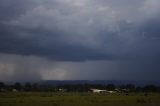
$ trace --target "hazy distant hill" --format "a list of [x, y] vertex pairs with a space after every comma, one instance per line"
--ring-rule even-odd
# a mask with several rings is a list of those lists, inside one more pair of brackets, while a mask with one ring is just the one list
[[160, 81], [137, 81], [123, 80], [91, 80], [93, 81], [89, 80], [61, 80], [63, 81], [55, 80], [47, 80], [40, 82], [41, 84], [50, 85], [57, 85], [72, 84], [100, 84], [104, 85], [111, 84], [119, 85], [128, 84], [133, 84], [137, 86], [143, 86], [152, 84], [153, 85], [160, 86]]

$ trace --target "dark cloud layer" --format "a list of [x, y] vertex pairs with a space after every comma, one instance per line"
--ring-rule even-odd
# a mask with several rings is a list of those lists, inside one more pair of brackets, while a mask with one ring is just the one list
[[[11, 76], [19, 76], [19, 80], [24, 75], [18, 74], [20, 69], [29, 76], [33, 77], [31, 72], [35, 72], [33, 75], [37, 74], [37, 79], [43, 79], [52, 78], [48, 73], [56, 74], [60, 77], [53, 76], [53, 79], [76, 79], [76, 77], [79, 79], [101, 79], [99, 78], [108, 79], [112, 79], [130, 78], [132, 74], [140, 79], [157, 79], [159, 74], [160, 65], [160, 2], [157, 0], [136, 0], [132, 1], [126, 0], [117, 1], [111, 0], [42, 0], [29, 0], [25, 1], [19, 0], [0, 0], [0, 47], [1, 59], [4, 55], [5, 59], [0, 60], [1, 67], [8, 63], [3, 62], [2, 60], [8, 60], [9, 63], [15, 63], [16, 65], [12, 70], [18, 70], [13, 72]], [[37, 61], [39, 57], [41, 61], [45, 58], [50, 60], [44, 60], [49, 64], [36, 69], [31, 65], [27, 65], [30, 60], [35, 62], [32, 64], [42, 65], [43, 63]], [[9, 77], [10, 69], [0, 68], [1, 75], [5, 75], [3, 70], [7, 70], [5, 74]], [[12, 62], [6, 55], [21, 58], [21, 62], [18, 62], [15, 57]], [[45, 69], [58, 62], [60, 68], [53, 68]], [[87, 77], [88, 73], [96, 73], [91, 77]], [[86, 77], [83, 76], [82, 70], [86, 71]], [[105, 61], [102, 66], [96, 65], [101, 63], [101, 61]], [[144, 78], [141, 78], [143, 73], [147, 73]], [[67, 69], [72, 71], [69, 75]], [[69, 64], [65, 62], [72, 62], [72, 65]], [[94, 64], [94, 68], [88, 68], [92, 66]], [[43, 72], [39, 72], [38, 70], [43, 70]], [[26, 61], [28, 55], [29, 60]], [[92, 62], [96, 60], [96, 64]], [[105, 64], [113, 64], [110, 66]], [[64, 64], [65, 68], [61, 68]], [[125, 77], [122, 76], [128, 73]], [[104, 77], [108, 74], [107, 78]], [[77, 63], [83, 63], [78, 65]], [[85, 62], [90, 61], [91, 63]], [[84, 66], [84, 68], [79, 68]]]

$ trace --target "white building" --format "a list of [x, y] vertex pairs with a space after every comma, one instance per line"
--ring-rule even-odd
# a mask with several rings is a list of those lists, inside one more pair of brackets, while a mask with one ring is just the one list
[[107, 92], [107, 90], [94, 89], [90, 89], [90, 91], [92, 91], [94, 93], [98, 93]]

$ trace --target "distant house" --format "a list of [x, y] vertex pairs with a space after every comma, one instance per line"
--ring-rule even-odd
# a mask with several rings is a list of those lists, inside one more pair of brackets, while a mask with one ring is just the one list
[[116, 88], [115, 91], [116, 92], [122, 92], [120, 90]]
[[128, 89], [121, 89], [122, 92], [127, 93], [131, 91]]
[[98, 89], [90, 89], [90, 92], [97, 93], [112, 93], [110, 94], [115, 93], [118, 91], [111, 91]]
[[107, 91], [107, 93], [115, 93], [115, 91]]
[[107, 90], [94, 89], [90, 89], [91, 92], [96, 93], [100, 93], [107, 92]]
[[67, 90], [68, 89], [63, 89], [59, 88], [58, 91], [61, 92], [66, 92]]
[[18, 92], [18, 90], [16, 89], [12, 89], [12, 92]]

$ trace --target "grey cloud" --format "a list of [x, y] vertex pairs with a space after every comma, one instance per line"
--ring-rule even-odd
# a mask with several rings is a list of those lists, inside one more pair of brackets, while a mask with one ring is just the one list
[[0, 80], [9, 81], [28, 81], [47, 80], [77, 80], [102, 80], [106, 79], [123, 80], [147, 80], [145, 79], [154, 80], [159, 80], [159, 71], [160, 67], [159, 66], [159, 62], [157, 62], [153, 59], [151, 59], [141, 60], [141, 59], [133, 61], [134, 60], [116, 61], [105, 61], [107, 60], [101, 61], [90, 61], [80, 62], [58, 61], [60, 62], [55, 61], [51, 61], [43, 58], [32, 56], [27, 56], [11, 55], [1, 54], [0, 57], [1, 58], [0, 63]]
[[15, 18], [19, 17], [19, 15], [23, 14], [27, 11], [33, 9], [36, 4], [35, 3], [36, 0], [35, 1], [29, 0], [25, 1], [17, 0], [12, 1], [14, 0], [1, 0], [0, 3], [0, 9], [1, 7], [0, 12], [0, 18], [1, 16], [0, 20], [1, 18], [0, 22], [3, 22], [5, 20], [15, 19]]
[[159, 32], [160, 28], [160, 22], [159, 17], [155, 17], [157, 18], [146, 20], [148, 21], [143, 24], [142, 25], [140, 30], [143, 31], [143, 36], [147, 38], [155, 39], [159, 39], [160, 37], [160, 30]]
[[[114, 21], [114, 14], [112, 14], [112, 10], [105, 7], [96, 7], [96, 10], [90, 4], [88, 8], [84, 5], [84, 1], [66, 2], [68, 1], [61, 2], [63, 1], [57, 1], [53, 2], [45, 3], [37, 6], [32, 10], [27, 11], [23, 14], [19, 15], [19, 17], [15, 19], [11, 19], [10, 21], [4, 21], [0, 26], [4, 28], [1, 31], [2, 37], [1, 48], [1, 52], [5, 53], [9, 53], [27, 55], [36, 55], [48, 57], [63, 60], [68, 60], [72, 60], [76, 60], [95, 59], [102, 59], [102, 57], [105, 59], [110, 59], [114, 58], [113, 54], [103, 52], [99, 50], [99, 46], [101, 42], [101, 38], [98, 42], [96, 39], [97, 37], [99, 40], [99, 32], [102, 30], [97, 29], [98, 27], [102, 28], [103, 33], [110, 34], [114, 31], [116, 31], [117, 24]], [[48, 3], [55, 3], [59, 4], [59, 7], [55, 6], [50, 7]], [[103, 14], [104, 12], [108, 12], [107, 15]], [[105, 26], [107, 31], [104, 31]], [[70, 8], [67, 11], [66, 8]], [[74, 11], [71, 14], [70, 11]], [[67, 4], [65, 7], [65, 3]], [[105, 25], [104, 20], [106, 23]], [[88, 11], [85, 10], [88, 9]]]
[[[8, 63], [1, 61], [3, 67], [10, 62], [15, 64], [12, 70], [16, 74], [11, 75], [13, 78], [17, 76], [25, 76], [21, 73], [24, 73], [29, 76], [33, 77], [30, 70], [34, 71], [33, 75], [37, 75], [37, 79], [46, 79], [49, 75], [46, 73], [56, 74], [60, 77], [53, 76], [56, 79], [75, 79], [79, 74], [81, 79], [82, 78], [86, 79], [89, 73], [93, 73], [94, 71], [93, 77], [88, 77], [88, 79], [111, 78], [122, 78], [123, 73], [128, 80], [133, 73], [133, 77], [137, 76], [142, 77], [143, 73], [148, 73], [144, 79], [154, 78], [158, 78], [158, 74], [153, 73], [158, 73], [160, 60], [160, 40], [159, 36], [160, 32], [159, 27], [160, 18], [159, 4], [159, 0], [133, 0], [135, 1], [125, 0], [118, 1], [110, 0], [38, 0], [29, 0], [25, 1], [19, 0], [0, 0], [0, 53], [4, 53], [0, 58], [7, 54], [7, 56], [0, 60], [8, 60]], [[31, 65], [28, 65], [30, 61], [34, 61], [33, 64], [43, 66], [39, 68], [35, 68]], [[0, 74], [8, 76], [10, 72]], [[11, 69], [4, 68], [0, 70], [9, 70]], [[80, 70], [86, 71], [83, 75]], [[19, 70], [26, 70], [21, 72], [18, 75]], [[45, 61], [44, 65], [39, 61]], [[42, 73], [37, 70], [43, 70]], [[59, 63], [58, 67], [54, 66]], [[8, 59], [14, 57], [13, 60]], [[37, 58], [41, 58], [38, 62]], [[103, 60], [107, 62], [99, 62]], [[152, 69], [156, 70], [152, 73]], [[42, 59], [47, 58], [46, 61]], [[96, 61], [95, 64], [91, 62]], [[68, 62], [72, 62], [69, 65]], [[71, 69], [71, 72], [67, 71]], [[11, 55], [11, 57], [6, 57]], [[43, 68], [48, 67], [50, 68]]]
[[[1, 57], [0, 64], [0, 78], [1, 76], [0, 80], [9, 81], [19, 81], [34, 80], [34, 81], [36, 80], [40, 80], [41, 78], [41, 76], [37, 67], [41, 67], [36, 64], [40, 65], [38, 61], [39, 59], [32, 57], [27, 57], [27, 58], [23, 56], [13, 55], [0, 54], [0, 59]], [[32, 64], [33, 63], [35, 64]]]
[[[126, 53], [135, 52], [139, 49], [144, 49], [140, 47], [138, 47], [142, 41], [145, 48], [149, 44], [155, 46], [159, 43], [153, 45], [151, 40], [143, 39], [142, 36], [148, 36], [151, 38], [158, 35], [158, 24], [153, 24], [160, 20], [148, 22], [148, 17], [144, 14], [140, 10], [146, 11], [150, 9], [148, 6], [155, 6], [155, 9], [151, 12], [157, 11], [157, 0], [152, 1], [151, 5], [147, 5], [149, 1], [134, 1], [130, 2], [127, 0], [122, 0], [121, 3], [109, 0], [107, 1], [102, 0], [100, 1], [93, 0], [93, 1], [88, 0], [76, 1], [72, 0], [68, 1], [49, 0], [45, 1], [38, 0], [32, 1], [27, 1], [23, 2], [19, 0], [13, 1], [11, 2], [2, 0], [0, 4], [5, 4], [1, 8], [2, 13], [7, 13], [1, 19], [0, 29], [1, 35], [1, 41], [0, 52], [5, 53], [25, 55], [33, 55], [42, 56], [53, 59], [58, 60], [76, 60], [105, 59], [116, 59], [120, 55], [126, 55]], [[10, 17], [6, 22], [6, 17]], [[132, 6], [135, 4], [136, 8]], [[134, 16], [130, 14], [135, 14]], [[136, 23], [141, 21], [141, 23]]]
[[[159, 80], [159, 70], [160, 68], [158, 64], [152, 63], [154, 61], [150, 60], [151, 62], [147, 62], [140, 60], [138, 61], [140, 62], [127, 60], [124, 61], [94, 61], [76, 62], [60, 62], [56, 64], [58, 64], [54, 69], [53, 71], [49, 70], [47, 72], [43, 72], [43, 78], [46, 79], [50, 79], [69, 80], [83, 80], [102, 80], [106, 79], [123, 80]], [[55, 74], [57, 75], [59, 76], [55, 76]]]

